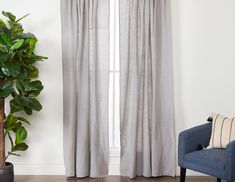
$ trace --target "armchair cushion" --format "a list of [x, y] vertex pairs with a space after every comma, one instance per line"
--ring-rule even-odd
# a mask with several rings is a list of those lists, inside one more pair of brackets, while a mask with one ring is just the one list
[[205, 149], [207, 150], [202, 150], [189, 153], [185, 155], [184, 159], [189, 162], [197, 165], [202, 166], [213, 169], [218, 170], [225, 170], [226, 162], [226, 150], [224, 149]]

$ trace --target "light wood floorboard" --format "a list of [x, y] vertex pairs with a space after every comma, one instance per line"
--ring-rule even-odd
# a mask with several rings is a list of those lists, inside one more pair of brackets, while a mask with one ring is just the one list
[[[96, 179], [87, 178], [79, 179], [66, 179], [66, 177], [62, 176], [15, 176], [15, 182], [180, 182], [179, 177], [174, 178], [170, 177], [149, 178], [139, 177], [138, 177], [134, 179], [130, 179], [126, 177], [114, 176], [110, 176], [102, 178]], [[216, 178], [210, 177], [187, 177], [186, 180], [186, 182], [216, 182]]]

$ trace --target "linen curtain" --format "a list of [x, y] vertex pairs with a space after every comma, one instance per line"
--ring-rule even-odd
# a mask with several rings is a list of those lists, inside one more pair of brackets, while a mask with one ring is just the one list
[[172, 65], [171, 42], [170, 2], [170, 0], [119, 0], [120, 26], [120, 65], [121, 72], [120, 76], [121, 84], [121, 160], [121, 174], [125, 176], [134, 177], [137, 175], [142, 175], [146, 177], [168, 175], [175, 176], [175, 153], [174, 134], [173, 111]]
[[61, 0], [62, 28], [63, 65], [64, 111], [64, 156], [66, 175], [73, 177], [86, 177], [84, 176], [97, 177], [108, 175], [109, 148], [108, 143], [108, 82], [109, 60], [109, 0]]

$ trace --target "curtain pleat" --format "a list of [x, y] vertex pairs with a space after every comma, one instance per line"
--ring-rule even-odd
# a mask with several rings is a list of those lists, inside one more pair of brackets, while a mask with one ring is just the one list
[[72, 177], [100, 177], [108, 174], [109, 150], [108, 131], [108, 99], [109, 65], [109, 0], [61, 0], [62, 39], [63, 61], [63, 67], [64, 115], [64, 158], [66, 175]]
[[138, 175], [142, 175], [147, 177], [168, 175], [175, 176], [175, 146], [173, 114], [173, 99], [172, 76], [171, 32], [170, 9], [170, 0], [119, 0], [120, 26], [120, 65], [121, 101], [120, 105], [121, 119], [121, 174], [132, 178]]

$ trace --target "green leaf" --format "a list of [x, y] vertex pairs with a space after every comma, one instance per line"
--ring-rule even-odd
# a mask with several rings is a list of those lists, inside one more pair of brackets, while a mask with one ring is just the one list
[[28, 149], [28, 145], [24, 143], [19, 143], [21, 144], [17, 144], [12, 148], [12, 152], [19, 151], [26, 151]]
[[16, 40], [16, 42], [11, 46], [11, 50], [14, 50], [20, 48], [24, 42], [24, 39], [20, 39]]
[[12, 22], [15, 22], [16, 18], [16, 16], [9, 12], [2, 11], [2, 13], [5, 17], [10, 18], [8, 19]]
[[32, 115], [32, 109], [25, 107], [22, 109], [24, 110], [26, 114], [31, 115]]
[[6, 62], [2, 67], [2, 69], [1, 67], [2, 71], [6, 76], [10, 76], [15, 77], [19, 75], [20, 73], [20, 66], [18, 64], [14, 64], [10, 62]]
[[18, 144], [22, 143], [27, 137], [27, 133], [26, 129], [22, 126], [18, 128], [15, 133], [15, 143]]
[[16, 131], [18, 127], [22, 126], [22, 123], [20, 122], [16, 122], [16, 123], [11, 125], [10, 128], [7, 129], [11, 130], [15, 132]]
[[26, 63], [27, 61], [27, 64], [32, 64], [36, 62], [37, 61], [44, 61], [44, 60], [48, 58], [46, 57], [40, 56], [32, 54], [33, 55], [24, 55], [23, 57]]
[[9, 96], [13, 91], [13, 81], [11, 80], [7, 80], [4, 85], [0, 90], [0, 97], [3, 98]]
[[29, 15], [29, 13], [20, 18], [16, 20], [16, 24], [17, 23]]
[[39, 74], [39, 69], [34, 66], [30, 66], [28, 69], [28, 73], [29, 77], [33, 78], [37, 78]]
[[0, 68], [0, 77], [2, 78], [6, 77], [5, 76]]
[[8, 130], [10, 130], [12, 127], [12, 125], [15, 125], [17, 121], [17, 117], [16, 119], [12, 114], [9, 114], [6, 118], [5, 122], [4, 123], [4, 128]]
[[9, 57], [9, 55], [4, 53], [1, 53], [0, 56], [0, 63], [7, 61]]
[[18, 121], [17, 117], [13, 116], [15, 115], [9, 114], [6, 119], [6, 120], [4, 124], [4, 128], [9, 131], [11, 131], [9, 130], [16, 131], [20, 126], [21, 128], [22, 123], [20, 122], [16, 122]]
[[[22, 122], [26, 123], [30, 125], [30, 122], [24, 118], [22, 117], [20, 117], [14, 116], [11, 112], [7, 117], [4, 124], [4, 128], [8, 131], [13, 130], [11, 131], [17, 132], [18, 129], [22, 127], [23, 127], [22, 124]], [[23, 130], [22, 128], [21, 130]]]
[[29, 82], [22, 80], [17, 79], [16, 82], [16, 87], [20, 94], [20, 95], [31, 96], [35, 97], [35, 96], [39, 95], [42, 89], [43, 89], [43, 85], [42, 85], [41, 81], [37, 80], [30, 82]]
[[[29, 79], [28, 74], [27, 68], [23, 67], [21, 67], [20, 73], [21, 74], [17, 76], [17, 79], [21, 80], [25, 80]], [[24, 66], [25, 66], [25, 65], [24, 64]]]
[[31, 38], [29, 42], [29, 51], [28, 49], [29, 54], [33, 53], [33, 52], [35, 49], [37, 41], [37, 38], [35, 37], [33, 38]]
[[[16, 52], [20, 52], [20, 54], [22, 54], [22, 51], [27, 51], [29, 49], [29, 44], [27, 42], [24, 42], [24, 44], [19, 49], [18, 48]], [[22, 55], [19, 56], [22, 58]], [[21, 52], [20, 51], [21, 51]]]
[[36, 61], [41, 61], [45, 59], [49, 59], [47, 57], [35, 55], [34, 54], [32, 55], [28, 55], [24, 56], [24, 58], [38, 60]]
[[16, 82], [16, 87], [20, 94], [24, 94], [25, 89], [25, 85], [26, 85], [25, 81], [17, 79]]
[[24, 30], [21, 24], [13, 22], [8, 21], [8, 22], [10, 26], [11, 32], [14, 34], [22, 33]]
[[6, 27], [6, 23], [1, 19], [0, 20], [0, 26], [3, 27], [1, 26]]
[[40, 111], [42, 108], [42, 106], [38, 100], [34, 98], [28, 98], [28, 106], [30, 107], [27, 107], [33, 110]]
[[26, 119], [22, 117], [17, 117], [17, 119], [29, 125], [31, 125], [29, 121]]
[[18, 39], [22, 39], [35, 38], [35, 35], [31, 33], [18, 33], [20, 34], [16, 34], [16, 38]]
[[2, 29], [2, 33], [4, 33], [8, 35], [12, 38], [11, 35], [12, 32], [11, 29], [6, 26], [7, 27], [4, 26], [0, 28], [2, 28], [1, 31]]
[[17, 103], [15, 99], [12, 99], [10, 102], [10, 109], [11, 113], [13, 113], [23, 110], [23, 107], [22, 107]]
[[11, 47], [12, 41], [12, 40], [11, 36], [5, 33], [1, 33], [0, 36], [0, 42], [6, 46], [9, 47]]
[[40, 94], [41, 90], [43, 89], [43, 85], [42, 85], [41, 81], [37, 80], [35, 81], [33, 81], [25, 85], [25, 92], [31, 95], [31, 96], [35, 96], [34, 97]]
[[24, 110], [26, 113], [27, 114], [31, 115], [32, 113], [31, 109], [32, 110], [39, 111], [43, 108], [42, 107], [39, 101], [36, 99], [32, 97], [27, 97], [19, 95], [18, 94], [15, 98], [17, 105], [18, 105], [24, 108]]

